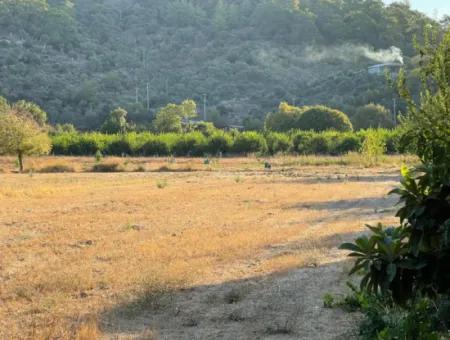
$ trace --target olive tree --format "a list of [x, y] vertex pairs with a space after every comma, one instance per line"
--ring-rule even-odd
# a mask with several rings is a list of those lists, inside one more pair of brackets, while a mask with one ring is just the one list
[[24, 171], [23, 160], [24, 156], [30, 155], [48, 154], [51, 148], [51, 143], [46, 130], [33, 119], [15, 110], [10, 110], [5, 112], [0, 112], [0, 154], [11, 155], [17, 155], [18, 159], [20, 172]]

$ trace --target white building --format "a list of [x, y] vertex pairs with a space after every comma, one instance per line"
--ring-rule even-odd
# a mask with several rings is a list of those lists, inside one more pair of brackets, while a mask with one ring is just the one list
[[368, 69], [368, 73], [374, 75], [378, 75], [380, 76], [386, 74], [386, 72], [391, 74], [393, 76], [397, 76], [403, 66], [403, 64], [399, 63], [386, 63], [382, 64], [379, 64], [371, 66]]

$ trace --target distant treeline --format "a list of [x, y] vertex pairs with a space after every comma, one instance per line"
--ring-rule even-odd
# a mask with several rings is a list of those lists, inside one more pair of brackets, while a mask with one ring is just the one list
[[209, 133], [203, 133], [198, 131], [181, 134], [172, 133], [160, 134], [130, 132], [125, 134], [104, 134], [95, 132], [89, 133], [66, 132], [55, 134], [51, 136], [53, 146], [52, 153], [58, 155], [90, 156], [100, 152], [104, 155], [119, 156], [191, 156], [244, 155], [254, 153], [271, 154], [285, 153], [307, 155], [317, 154], [328, 155], [340, 155], [352, 152], [359, 152], [368, 134], [375, 135], [385, 146], [386, 153], [391, 154], [409, 152], [411, 146], [405, 141], [401, 131], [397, 130], [377, 129], [379, 130], [363, 130], [356, 132], [345, 132], [327, 131], [323, 132], [301, 131], [293, 131], [286, 133], [249, 131], [245, 132], [231, 131], [227, 132], [219, 130]]

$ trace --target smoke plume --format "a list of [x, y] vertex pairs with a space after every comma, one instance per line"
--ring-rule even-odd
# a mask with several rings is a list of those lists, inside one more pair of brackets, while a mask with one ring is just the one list
[[392, 46], [391, 48], [383, 50], [376, 50], [366, 45], [344, 44], [343, 45], [327, 47], [308, 47], [303, 51], [303, 56], [307, 61], [312, 62], [331, 60], [352, 61], [364, 57], [375, 62], [384, 63], [392, 63], [397, 62], [403, 64], [403, 57], [402, 52], [398, 47]]

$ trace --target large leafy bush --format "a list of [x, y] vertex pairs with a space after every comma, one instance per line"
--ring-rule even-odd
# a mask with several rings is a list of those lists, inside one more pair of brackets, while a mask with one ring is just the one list
[[[342, 244], [342, 248], [352, 251], [351, 256], [357, 259], [351, 273], [362, 271], [364, 275], [360, 287], [375, 295], [390, 296], [396, 304], [407, 306], [419, 298], [424, 296], [435, 301], [446, 299], [450, 294], [450, 83], [450, 29], [441, 41], [435, 40], [433, 35], [426, 37], [431, 38], [425, 46], [420, 48], [424, 65], [421, 70], [422, 86], [421, 102], [417, 105], [407, 91], [403, 73], [399, 79], [400, 94], [407, 100], [409, 107], [408, 113], [403, 122], [404, 130], [411, 140], [417, 141], [417, 153], [423, 163], [414, 169], [403, 168], [401, 186], [392, 192], [400, 197], [400, 208], [397, 213], [400, 220], [400, 226], [391, 228], [371, 227], [373, 233], [369, 236], [362, 236], [353, 243]], [[408, 338], [404, 333], [397, 338]], [[432, 330], [428, 330], [429, 337]]]

